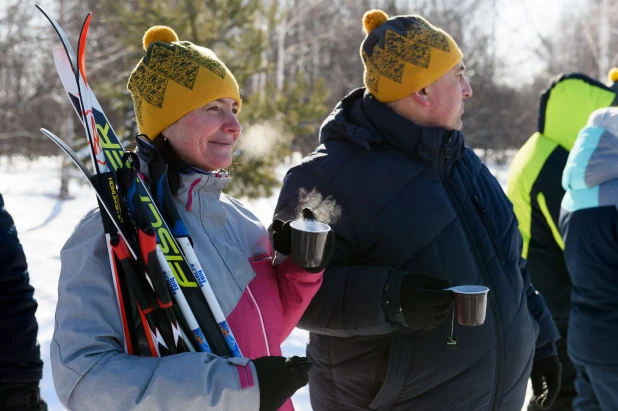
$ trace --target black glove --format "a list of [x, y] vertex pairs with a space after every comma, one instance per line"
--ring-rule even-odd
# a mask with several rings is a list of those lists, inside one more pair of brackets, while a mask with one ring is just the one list
[[[273, 248], [278, 252], [285, 255], [291, 255], [291, 230], [290, 223], [294, 220], [290, 220], [285, 222], [279, 219], [275, 219], [272, 224], [273, 236]], [[311, 273], [318, 273], [326, 268], [332, 257], [335, 249], [336, 239], [334, 231], [331, 229], [328, 233], [323, 256], [322, 263], [317, 267], [301, 267]], [[302, 213], [304, 219], [308, 219], [317, 220], [313, 211], [309, 208], [303, 208]]]
[[27, 411], [47, 411], [47, 405], [40, 396], [38, 381], [33, 383], [0, 383], [0, 410], [4, 410], [8, 411], [12, 410]]
[[275, 356], [267, 356], [252, 360], [256, 369], [258, 379], [260, 395], [260, 406], [259, 411], [275, 411], [281, 407], [298, 389], [304, 386], [308, 383], [308, 373], [312, 365], [306, 357], [299, 357], [295, 356], [290, 358]]
[[452, 299], [452, 292], [442, 289], [450, 287], [450, 281], [426, 274], [413, 274], [411, 273], [403, 277], [400, 287], [400, 299], [402, 308], [402, 312], [407, 326], [417, 330], [421, 329], [425, 330], [429, 330], [434, 328], [441, 324], [447, 317], [449, 313]]
[[534, 362], [530, 378], [532, 383], [533, 393], [531, 401], [534, 402], [543, 409], [549, 409], [553, 404], [560, 390], [561, 384], [561, 378], [562, 366], [557, 356], [553, 356]]

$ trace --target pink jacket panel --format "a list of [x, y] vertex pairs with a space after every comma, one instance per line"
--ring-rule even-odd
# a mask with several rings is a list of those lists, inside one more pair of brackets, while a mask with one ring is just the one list
[[[270, 253], [255, 257], [249, 260], [256, 276], [247, 287], [238, 303], [227, 319], [244, 357], [253, 358], [269, 355], [280, 356], [281, 352], [280, 346], [289, 335], [298, 322], [304, 311], [322, 283], [322, 272], [314, 274], [308, 272], [294, 264], [291, 258], [287, 258], [283, 263], [273, 266], [272, 259]], [[290, 399], [278, 411], [291, 411], [295, 410]]]

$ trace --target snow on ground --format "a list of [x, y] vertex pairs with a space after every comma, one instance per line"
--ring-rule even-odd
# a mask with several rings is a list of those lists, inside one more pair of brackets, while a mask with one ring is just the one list
[[[60, 269], [59, 252], [82, 215], [96, 204], [94, 192], [82, 177], [76, 174], [76, 178], [71, 181], [70, 190], [71, 198], [64, 201], [57, 200], [60, 177], [59, 166], [61, 161], [61, 157], [47, 157], [32, 162], [17, 157], [11, 161], [6, 158], [0, 158], [0, 191], [4, 198], [6, 207], [13, 217], [28, 261], [31, 282], [35, 289], [35, 294], [39, 307], [36, 314], [39, 326], [38, 338], [44, 363], [43, 378], [41, 382], [41, 394], [48, 403], [50, 411], [64, 410], [55, 394], [51, 373], [49, 357], [49, 347], [54, 327], [54, 312], [57, 299], [57, 286]], [[273, 197], [243, 202], [267, 225], [270, 223], [277, 197], [277, 192]], [[282, 347], [284, 356], [303, 355], [309, 333], [296, 328]], [[306, 386], [294, 395], [293, 401], [297, 411], [311, 411], [308, 390]], [[490, 167], [504, 188], [506, 184], [508, 165]], [[281, 178], [288, 167], [281, 167]]]

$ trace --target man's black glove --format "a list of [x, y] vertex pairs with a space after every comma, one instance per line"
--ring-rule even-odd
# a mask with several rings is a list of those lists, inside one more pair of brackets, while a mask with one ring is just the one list
[[415, 274], [411, 273], [404, 276], [401, 282], [400, 289], [400, 298], [402, 310], [406, 325], [416, 330], [422, 329], [427, 330], [433, 329], [442, 323], [447, 317], [449, 313], [452, 299], [452, 292], [442, 289], [450, 287], [450, 281], [441, 279], [432, 275], [424, 274]]
[[252, 360], [255, 367], [258, 379], [260, 395], [260, 406], [259, 411], [275, 411], [281, 407], [296, 391], [304, 386], [308, 383], [308, 373], [312, 365], [306, 357], [299, 357], [295, 356], [290, 358], [275, 356], [267, 356]]
[[531, 375], [531, 380], [533, 391], [533, 395], [531, 400], [543, 409], [549, 409], [554, 402], [560, 390], [561, 384], [561, 378], [562, 366], [557, 356], [552, 356], [533, 363]]
[[[285, 255], [291, 255], [291, 230], [290, 223], [294, 220], [290, 220], [285, 222], [279, 219], [275, 219], [273, 222], [272, 227], [273, 248], [278, 252]], [[326, 268], [332, 257], [335, 249], [336, 239], [333, 229], [331, 228], [328, 233], [322, 261], [319, 267], [301, 267], [311, 273], [318, 273]], [[309, 208], [303, 208], [302, 213], [304, 219], [308, 219], [317, 220], [313, 211]]]
[[26, 411], [47, 411], [47, 405], [44, 400], [40, 397], [39, 385], [37, 381], [32, 383], [0, 383], [0, 410], [4, 410], [9, 411], [13, 410]]

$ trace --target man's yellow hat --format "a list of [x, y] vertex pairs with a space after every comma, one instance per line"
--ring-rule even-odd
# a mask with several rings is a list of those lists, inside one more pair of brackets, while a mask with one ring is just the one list
[[195, 45], [187, 41], [180, 41], [172, 29], [165, 26], [153, 26], [144, 34], [143, 45], [146, 53], [130, 75], [127, 87], [132, 95], [139, 133], [153, 140], [165, 129], [188, 113], [208, 103], [221, 98], [232, 98], [236, 100], [240, 111], [241, 99], [238, 84], [232, 74], [221, 60], [209, 49]]
[[361, 46], [360, 51], [365, 68], [364, 75], [364, 84], [372, 95], [381, 102], [389, 102], [397, 100], [422, 89], [439, 79], [463, 59], [463, 54], [451, 36], [442, 30], [433, 26], [420, 16], [397, 16], [389, 19], [386, 13], [380, 10], [369, 10], [363, 17], [363, 28], [367, 35]]

